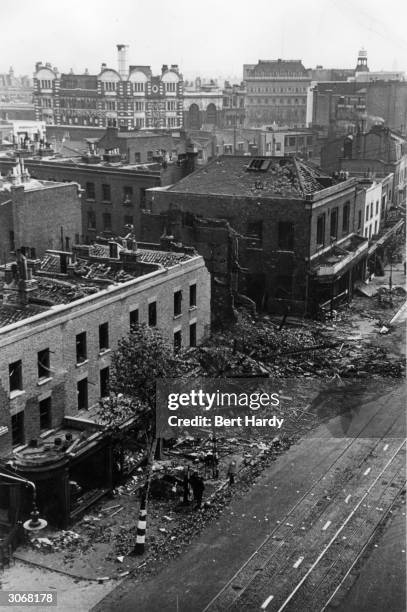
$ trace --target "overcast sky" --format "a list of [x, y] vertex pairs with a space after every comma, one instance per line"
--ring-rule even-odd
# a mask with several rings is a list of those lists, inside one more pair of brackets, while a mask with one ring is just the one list
[[12, 64], [17, 74], [32, 74], [35, 61], [50, 62], [64, 73], [71, 68], [82, 73], [86, 66], [91, 73], [98, 73], [102, 61], [116, 69], [116, 43], [129, 44], [129, 63], [150, 65], [157, 74], [162, 64], [178, 64], [187, 78], [197, 74], [205, 76], [233, 75], [241, 79], [243, 63], [255, 63], [259, 59], [302, 59], [305, 67], [314, 67], [318, 64], [328, 67], [355, 67], [358, 49], [364, 46], [367, 50], [370, 70], [391, 69], [407, 70], [407, 1], [402, 0], [204, 0], [200, 2], [188, 0], [73, 0], [69, 2], [58, 0], [0, 0], [0, 72], [5, 72]]

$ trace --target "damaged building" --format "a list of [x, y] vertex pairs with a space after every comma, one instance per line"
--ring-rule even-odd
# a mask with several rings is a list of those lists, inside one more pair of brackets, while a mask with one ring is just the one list
[[214, 296], [216, 283], [228, 283], [228, 293], [235, 299], [249, 299], [257, 308], [272, 312], [295, 312], [299, 314], [315, 314], [327, 300], [331, 307], [340, 299], [350, 300], [356, 282], [364, 277], [368, 240], [362, 236], [364, 197], [358, 197], [357, 179], [341, 180], [333, 179], [309, 163], [294, 157], [264, 157], [224, 156], [217, 159], [170, 187], [148, 190], [148, 211], [142, 216], [142, 234], [144, 240], [154, 240], [163, 233], [186, 244], [194, 245], [203, 256], [212, 275], [212, 284]]
[[[75, 480], [83, 489], [91, 485], [86, 479], [89, 470], [99, 473], [97, 488], [105, 490], [112, 484], [108, 444], [94, 419], [99, 400], [108, 393], [110, 360], [119, 340], [128, 334], [133, 324], [141, 323], [160, 328], [174, 349], [198, 345], [209, 332], [210, 320], [210, 279], [202, 258], [192, 249], [179, 246], [172, 251], [157, 244], [137, 244], [130, 234], [124, 239], [100, 242], [93, 245], [78, 245], [70, 251], [48, 250], [42, 258], [30, 261], [18, 251], [17, 261], [2, 267], [0, 293], [0, 351], [2, 356], [0, 367], [0, 454], [2, 461], [12, 460], [18, 473], [29, 479], [59, 478], [69, 464], [70, 471], [91, 448], [100, 454], [75, 473]], [[70, 504], [64, 486], [59, 480], [57, 497], [62, 505]], [[74, 453], [71, 446], [77, 440]]]

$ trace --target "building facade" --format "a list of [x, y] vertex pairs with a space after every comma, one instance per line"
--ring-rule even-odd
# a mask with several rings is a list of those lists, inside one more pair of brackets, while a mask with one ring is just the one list
[[89, 246], [78, 246], [72, 251], [48, 251], [40, 263], [27, 261], [24, 256], [18, 254], [16, 263], [2, 269], [0, 319], [0, 453], [3, 457], [12, 449], [61, 425], [65, 417], [86, 416], [107, 392], [111, 356], [120, 338], [128, 334], [132, 324], [141, 323], [160, 328], [174, 349], [198, 345], [210, 330], [210, 281], [203, 259], [190, 249], [186, 251], [179, 247], [173, 252], [164, 249], [158, 244], [139, 247], [131, 237], [124, 240]]
[[14, 259], [16, 250], [19, 249], [35, 258], [43, 255], [46, 249], [54, 248], [61, 249], [70, 248], [74, 243], [79, 241], [82, 230], [81, 197], [78, 182], [58, 182], [33, 179], [25, 167], [22, 158], [16, 165], [12, 164], [5, 178], [0, 177], [0, 233], [1, 259], [7, 261]]
[[182, 126], [183, 114], [183, 78], [177, 65], [162, 65], [161, 75], [153, 75], [151, 66], [127, 65], [127, 45], [117, 45], [118, 57], [118, 70], [109, 67], [102, 63], [100, 72], [96, 75], [91, 75], [86, 70], [84, 74], [61, 73], [49, 63], [43, 65], [40, 61], [36, 65], [34, 76], [34, 98], [36, 119], [45, 121], [50, 124], [104, 127], [111, 125], [127, 129], [140, 128], [178, 128]]
[[[72, 245], [73, 236], [79, 233], [79, 242], [90, 242], [104, 232], [113, 235], [123, 234], [125, 226], [132, 225], [139, 239], [140, 212], [145, 206], [145, 192], [151, 187], [168, 185], [178, 180], [194, 169], [196, 154], [190, 151], [185, 137], [176, 139], [168, 136], [148, 132], [139, 140], [132, 131], [131, 138], [116, 138], [116, 132], [107, 136], [99, 151], [95, 143], [90, 143], [88, 152], [81, 156], [74, 154], [63, 157], [47, 147], [38, 148], [41, 143], [28, 143], [25, 153], [31, 157], [24, 157], [25, 166], [38, 181], [47, 181], [66, 182], [77, 181], [83, 191], [81, 201], [81, 224], [74, 234], [69, 233]], [[0, 171], [6, 175], [11, 171], [16, 162], [8, 156], [4, 155], [0, 157]], [[61, 222], [50, 235], [60, 232], [59, 227], [65, 225]], [[127, 163], [127, 154], [133, 159], [133, 163]], [[46, 183], [50, 185], [56, 187], [54, 183]], [[46, 249], [51, 246], [46, 242]]]
[[355, 281], [364, 275], [364, 257], [369, 242], [358, 233], [359, 208], [363, 207], [365, 201], [357, 197], [357, 179], [335, 180], [296, 157], [252, 157], [222, 156], [173, 186], [160, 190], [149, 190], [149, 212], [142, 218], [143, 234], [150, 241], [154, 236], [146, 234], [152, 226], [157, 233], [165, 230], [183, 243], [193, 245], [205, 256], [209, 270], [218, 248], [209, 234], [205, 245], [197, 241], [196, 224], [216, 219], [228, 223], [237, 242], [237, 247], [230, 256], [230, 277], [237, 280], [231, 289], [235, 296], [244, 295], [260, 308], [274, 312], [285, 312], [289, 307], [293, 313], [316, 312], [322, 303], [328, 301], [332, 304], [339, 295], [350, 299]]
[[246, 87], [245, 107], [246, 111], [246, 126], [251, 127], [260, 127], [274, 122], [280, 126], [293, 127], [306, 127], [307, 91], [311, 81], [310, 76], [300, 60], [259, 60], [258, 64], [243, 65], [243, 77]]

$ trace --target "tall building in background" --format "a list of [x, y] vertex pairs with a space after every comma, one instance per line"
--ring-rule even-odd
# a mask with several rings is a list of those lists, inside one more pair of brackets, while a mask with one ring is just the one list
[[55, 125], [73, 125], [98, 127], [115, 126], [127, 129], [140, 128], [176, 128], [182, 126], [183, 112], [183, 78], [179, 71], [178, 65], [163, 65], [160, 75], [154, 76], [150, 66], [128, 65], [127, 58], [128, 45], [117, 45], [118, 57], [118, 69], [109, 68], [104, 62], [98, 75], [90, 75], [86, 69], [83, 74], [61, 73], [49, 63], [37, 62], [34, 75], [34, 98], [36, 119]]
[[246, 126], [257, 127], [275, 122], [275, 124], [298, 128], [306, 126], [307, 90], [311, 82], [311, 79], [301, 60], [279, 60], [259, 60], [257, 64], [246, 64], [243, 68], [243, 76], [246, 86]]

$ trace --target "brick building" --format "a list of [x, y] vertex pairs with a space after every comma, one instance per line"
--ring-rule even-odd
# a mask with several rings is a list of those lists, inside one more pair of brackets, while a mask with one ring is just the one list
[[[80, 156], [65, 149], [65, 157], [56, 153], [45, 143], [43, 148], [38, 148], [38, 143], [29, 144], [26, 150], [18, 152], [30, 156], [25, 158], [25, 166], [36, 179], [40, 180], [64, 182], [77, 181], [83, 189], [81, 227], [75, 231], [80, 235], [80, 241], [91, 242], [99, 233], [106, 232], [116, 236], [122, 234], [126, 225], [134, 225], [137, 237], [139, 237], [139, 224], [140, 212], [145, 205], [145, 191], [151, 187], [168, 185], [180, 179], [193, 169], [197, 155], [188, 144], [185, 137], [179, 138], [151, 133], [139, 138], [132, 133], [127, 137], [125, 132], [122, 139], [110, 134], [105, 140], [104, 145], [99, 151], [97, 143], [90, 141], [88, 153]], [[6, 175], [15, 164], [14, 158], [3, 154], [0, 158], [0, 171]], [[127, 154], [135, 161], [137, 152], [140, 158], [140, 162], [127, 163]]]
[[15, 447], [61, 425], [65, 416], [85, 416], [107, 391], [110, 359], [119, 339], [129, 333], [130, 326], [138, 322], [161, 328], [168, 340], [176, 348], [199, 344], [210, 329], [210, 291], [209, 276], [202, 257], [191, 249], [164, 250], [158, 245], [137, 245], [131, 236], [123, 240], [74, 247], [73, 252], [49, 250], [40, 261], [29, 261], [18, 253], [18, 262], [2, 269], [0, 317], [0, 452], [3, 456]]
[[110, 125], [127, 128], [176, 128], [182, 126], [183, 112], [183, 78], [177, 65], [162, 65], [161, 75], [153, 75], [151, 66], [127, 65], [127, 45], [117, 45], [118, 55], [118, 70], [109, 67], [103, 63], [99, 74], [91, 75], [86, 69], [84, 74], [61, 73], [49, 63], [43, 65], [40, 61], [36, 64], [34, 76], [34, 99], [36, 119], [45, 121], [50, 124], [62, 125], [105, 126]]
[[350, 299], [355, 281], [364, 275], [364, 257], [368, 241], [358, 235], [359, 210], [364, 206], [364, 198], [358, 198], [357, 179], [337, 181], [305, 162], [294, 157], [253, 157], [224, 156], [215, 160], [174, 185], [164, 189], [152, 189], [148, 191], [149, 211], [142, 217], [142, 232], [145, 239], [153, 239], [154, 235], [164, 231], [186, 244], [194, 245], [204, 256], [210, 270], [219, 247], [208, 232], [206, 245], [202, 245], [202, 231], [195, 228], [204, 221], [216, 219], [227, 221], [238, 243], [228, 273], [238, 279], [231, 291], [248, 297], [261, 308], [271, 311], [284, 311], [288, 308], [300, 313], [316, 311], [321, 303], [330, 300], [332, 304], [339, 295]]
[[392, 175], [392, 186], [389, 191], [388, 200], [395, 205], [406, 203], [407, 183], [407, 147], [406, 138], [400, 134], [382, 125], [375, 125], [368, 132], [358, 131], [355, 136], [344, 138], [338, 138], [326, 144], [321, 150], [321, 164], [325, 171], [330, 172], [343, 170], [349, 172], [351, 176], [362, 178], [383, 179], [390, 174]]
[[252, 127], [270, 124], [274, 122], [281, 126], [292, 127], [306, 127], [307, 91], [312, 79], [300, 60], [259, 60], [257, 64], [243, 65], [243, 77], [246, 87], [245, 107], [246, 111], [246, 126]]
[[12, 163], [5, 178], [0, 176], [0, 238], [1, 258], [3, 262], [13, 259], [16, 249], [21, 249], [35, 257], [41, 257], [47, 248], [70, 248], [74, 242], [79, 240], [82, 229], [81, 201], [79, 191], [79, 185], [75, 182], [65, 183], [33, 179], [24, 166], [24, 162], [21, 158], [17, 164]]

